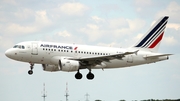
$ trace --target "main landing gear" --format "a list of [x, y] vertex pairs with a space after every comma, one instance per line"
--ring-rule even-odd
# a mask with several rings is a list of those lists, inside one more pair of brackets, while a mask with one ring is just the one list
[[78, 71], [75, 75], [76, 80], [77, 79], [81, 79], [82, 77], [82, 75], [79, 71], [78, 69]]
[[86, 75], [87, 79], [91, 80], [94, 79], [94, 74], [90, 72]]
[[[90, 80], [94, 79], [94, 75], [95, 74], [91, 73], [91, 69], [89, 69], [89, 72], [86, 76], [88, 80]], [[76, 80], [77, 79], [81, 79], [82, 77], [82, 75], [79, 71], [78, 69], [78, 71], [75, 75]]]
[[32, 75], [33, 73], [34, 64], [32, 63], [30, 63], [30, 70], [28, 72], [29, 75]]

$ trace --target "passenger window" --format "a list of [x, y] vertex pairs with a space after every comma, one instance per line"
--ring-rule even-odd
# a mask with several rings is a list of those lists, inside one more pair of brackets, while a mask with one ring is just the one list
[[25, 49], [24, 45], [23, 47], [22, 45], [22, 49]]

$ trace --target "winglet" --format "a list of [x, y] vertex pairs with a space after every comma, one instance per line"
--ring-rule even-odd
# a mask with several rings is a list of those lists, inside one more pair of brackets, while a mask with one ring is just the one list
[[139, 50], [135, 50], [137, 51], [129, 52], [125, 52], [124, 55], [132, 54], [136, 54], [136, 56]]
[[137, 50], [136, 52], [135, 50], [135, 54], [136, 56], [139, 50]]

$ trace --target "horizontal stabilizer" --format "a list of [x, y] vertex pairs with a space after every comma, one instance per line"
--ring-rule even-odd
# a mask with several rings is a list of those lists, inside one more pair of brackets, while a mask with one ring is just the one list
[[172, 54], [160, 54], [156, 55], [147, 55], [143, 57], [145, 58], [156, 58], [160, 57], [174, 55]]

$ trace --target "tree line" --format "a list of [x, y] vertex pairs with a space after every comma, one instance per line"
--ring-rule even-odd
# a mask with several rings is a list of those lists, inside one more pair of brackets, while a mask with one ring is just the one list
[[[180, 101], [180, 99], [165, 99], [161, 100], [155, 99], [150, 99], [146, 100], [139, 100], [142, 101]], [[94, 100], [97, 101], [103, 101], [101, 100]], [[125, 100], [118, 100], [121, 101], [127, 101]], [[137, 100], [131, 100], [134, 101], [139, 101]]]

